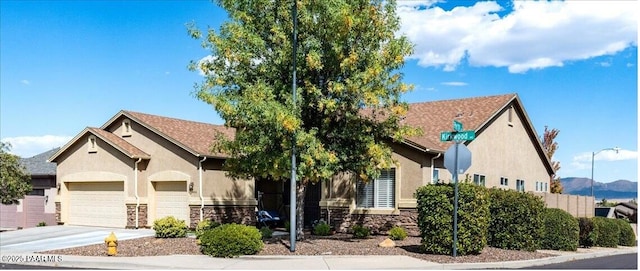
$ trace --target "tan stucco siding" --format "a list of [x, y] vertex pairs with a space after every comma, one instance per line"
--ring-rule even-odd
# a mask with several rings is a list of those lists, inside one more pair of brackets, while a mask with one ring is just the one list
[[[131, 135], [122, 138], [149, 154], [151, 158], [145, 165], [139, 176], [139, 186], [144, 188], [139, 190], [140, 195], [144, 197], [151, 197], [153, 192], [151, 182], [160, 181], [187, 181], [187, 185], [193, 182], [193, 190], [189, 192], [189, 204], [201, 204], [200, 193], [200, 174], [198, 168], [203, 157], [198, 157], [179, 146], [131, 120], [130, 122]], [[213, 204], [232, 201], [239, 205], [255, 205], [255, 199], [252, 180], [233, 181], [222, 169], [222, 159], [207, 158], [202, 164], [202, 193], [205, 204]], [[161, 180], [149, 177], [163, 172], [178, 172], [186, 176], [166, 177]], [[117, 120], [110, 131], [118, 136], [122, 136], [122, 120]]]
[[392, 157], [396, 162], [396, 189], [398, 197], [396, 197], [396, 207], [415, 207], [415, 202], [414, 194], [418, 187], [422, 186], [424, 177], [423, 174], [425, 173], [423, 169], [428, 168], [425, 153], [408, 147], [404, 145], [393, 143], [392, 146], [394, 151]]
[[[465, 174], [459, 175], [459, 180], [463, 180], [467, 174], [472, 181], [474, 173], [486, 176], [486, 187], [502, 187], [516, 190], [516, 180], [525, 180], [525, 191], [535, 191], [537, 182], [549, 182], [549, 175], [543, 161], [535, 147], [536, 142], [529, 135], [526, 130], [525, 125], [520, 115], [513, 112], [511, 122], [509, 122], [509, 108], [501, 114], [467, 146], [472, 154], [472, 164]], [[453, 179], [447, 169], [440, 170], [441, 179], [448, 180]], [[500, 186], [500, 177], [508, 177], [508, 187]]]
[[133, 170], [133, 160], [120, 152], [107, 143], [97, 138], [95, 151], [89, 152], [89, 147], [88, 138], [92, 135], [88, 134], [79, 139], [71, 146], [58, 158], [57, 167], [58, 182], [60, 185], [60, 192], [59, 197], [55, 200], [60, 202], [61, 206], [61, 222], [68, 222], [69, 208], [69, 183], [76, 182], [124, 182], [124, 193], [126, 194], [133, 190], [131, 181], [134, 177]]

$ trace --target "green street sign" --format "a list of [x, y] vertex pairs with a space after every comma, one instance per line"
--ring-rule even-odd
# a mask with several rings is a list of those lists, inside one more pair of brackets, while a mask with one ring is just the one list
[[475, 139], [475, 131], [468, 130], [470, 131], [452, 132], [441, 132], [440, 139], [440, 141], [446, 142], [447, 141], [469, 141]]
[[457, 132], [461, 132], [463, 130], [463, 126], [461, 122], [454, 120], [453, 123], [453, 130]]

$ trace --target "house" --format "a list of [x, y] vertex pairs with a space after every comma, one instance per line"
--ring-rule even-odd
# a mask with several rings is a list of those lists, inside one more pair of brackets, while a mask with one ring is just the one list
[[636, 204], [632, 202], [620, 202], [622, 203], [618, 203], [615, 207], [615, 213], [617, 218], [625, 218], [629, 219], [629, 221], [633, 223], [637, 223], [637, 204]]
[[[57, 164], [59, 191], [55, 204], [62, 223], [69, 224], [122, 227], [150, 227], [154, 220], [170, 214], [184, 220], [192, 227], [205, 218], [254, 224], [258, 194], [263, 201], [260, 205], [288, 216], [289, 187], [287, 183], [256, 180], [231, 180], [222, 169], [225, 154], [213, 154], [209, 151], [218, 131], [231, 139], [235, 132], [225, 127], [122, 110], [99, 128], [86, 128], [49, 159]], [[330, 180], [308, 187], [305, 197], [305, 224], [323, 218], [339, 231], [345, 231], [355, 223], [364, 223], [376, 232], [385, 231], [395, 225], [403, 225], [408, 228], [414, 227], [417, 216], [414, 193], [418, 187], [437, 182], [449, 182], [453, 177], [444, 167], [443, 153], [454, 143], [440, 141], [440, 132], [452, 130], [453, 119], [461, 122], [466, 130], [475, 130], [476, 139], [464, 143], [472, 153], [472, 164], [462, 179], [479, 185], [524, 191], [548, 191], [550, 176], [553, 171], [524, 107], [516, 94], [410, 104], [404, 123], [423, 129], [424, 135], [390, 143], [396, 164], [393, 168], [384, 169], [380, 178], [363, 184], [348, 173], [338, 174]]]
[[452, 131], [453, 119], [463, 124], [465, 130], [474, 130], [476, 135], [475, 140], [463, 142], [472, 154], [472, 162], [465, 174], [460, 176], [460, 180], [471, 182], [490, 188], [494, 187], [531, 192], [548, 192], [550, 176], [553, 170], [521, 101], [517, 94], [502, 95], [410, 104], [404, 123], [423, 129], [423, 135], [406, 139], [400, 143], [390, 143], [394, 151], [393, 157], [398, 161], [395, 167], [383, 170], [380, 178], [366, 184], [362, 183], [347, 175], [337, 176], [324, 184], [322, 198], [318, 207], [323, 218], [339, 231], [345, 231], [356, 223], [364, 224], [376, 232], [383, 232], [395, 225], [401, 225], [416, 233], [416, 200], [413, 195], [418, 187], [438, 182], [449, 182], [453, 177], [444, 167], [443, 153], [454, 143], [440, 141], [440, 132]]
[[210, 148], [217, 133], [232, 137], [235, 131], [221, 126], [121, 110], [100, 128], [87, 127], [48, 159], [57, 164], [58, 183], [60, 187], [55, 202], [60, 223], [67, 224], [127, 228], [152, 227], [154, 220], [170, 215], [186, 221], [187, 225], [193, 227], [205, 217], [224, 222], [251, 223], [255, 218], [254, 210], [257, 203], [254, 194], [254, 180], [232, 180], [221, 170], [225, 155], [211, 152]]
[[52, 163], [46, 162], [48, 158], [60, 148], [56, 148], [29, 158], [21, 158], [19, 162], [24, 167], [31, 177], [32, 190], [22, 199], [20, 199], [18, 204], [14, 204], [8, 205], [0, 204], [0, 228], [9, 229], [34, 227], [42, 223], [49, 225], [56, 225], [54, 197], [56, 192], [56, 165]]

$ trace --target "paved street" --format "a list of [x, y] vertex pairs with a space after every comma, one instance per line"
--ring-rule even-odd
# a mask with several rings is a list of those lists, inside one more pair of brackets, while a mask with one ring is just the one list
[[632, 254], [625, 254], [610, 256], [587, 259], [571, 261], [561, 263], [521, 268], [524, 269], [590, 269], [594, 270], [611, 269], [628, 269], [637, 270], [638, 264], [638, 256], [637, 252]]

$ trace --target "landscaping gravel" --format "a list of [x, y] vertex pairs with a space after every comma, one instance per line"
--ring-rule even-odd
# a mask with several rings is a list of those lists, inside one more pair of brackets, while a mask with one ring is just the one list
[[[420, 237], [409, 237], [405, 240], [395, 241], [397, 247], [389, 248], [384, 248], [377, 246], [388, 236], [373, 236], [366, 239], [353, 239], [350, 234], [336, 234], [329, 236], [319, 236], [307, 235], [307, 239], [296, 242], [296, 252], [289, 252], [289, 236], [265, 240], [265, 247], [256, 255], [404, 255], [436, 263], [460, 263], [514, 261], [551, 257], [555, 255], [545, 253], [507, 250], [487, 247], [478, 255], [471, 255], [454, 257], [447, 255], [435, 255], [421, 253], [419, 249]], [[196, 239], [188, 237], [184, 238], [170, 238], [164, 239], [152, 237], [145, 237], [137, 239], [123, 240], [118, 242], [118, 253], [116, 257], [156, 256], [165, 255], [202, 255]], [[86, 256], [106, 256], [106, 247], [103, 243], [89, 246], [39, 252], [39, 253]]]

